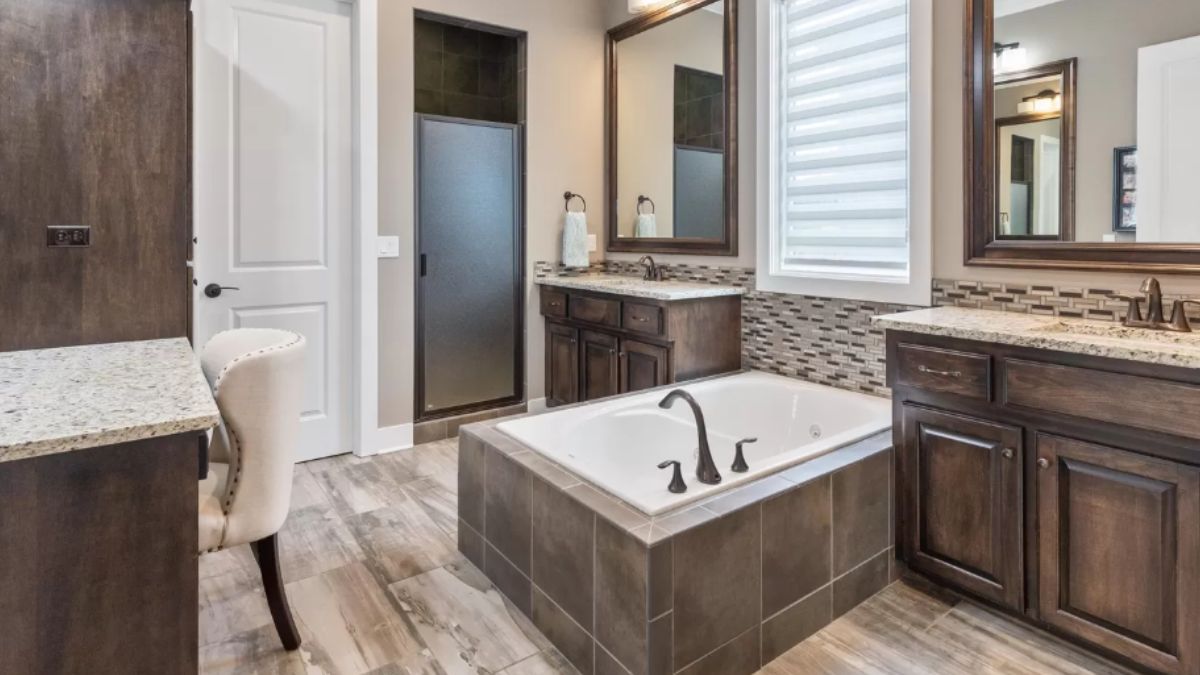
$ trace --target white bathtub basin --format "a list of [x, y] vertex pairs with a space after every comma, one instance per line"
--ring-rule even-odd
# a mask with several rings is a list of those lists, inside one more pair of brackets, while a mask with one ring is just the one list
[[[764, 373], [749, 372], [679, 386], [696, 397], [705, 415], [712, 454], [724, 480], [717, 486], [702, 485], [695, 476], [698, 436], [690, 407], [680, 399], [669, 411], [657, 408], [667, 389], [504, 422], [497, 426], [504, 433], [644, 512], [653, 516], [800, 463], [890, 428], [892, 403], [885, 399]], [[679, 494], [669, 493], [670, 470], [658, 470], [658, 463], [673, 459], [682, 462], [689, 491]], [[757, 436], [758, 443], [745, 446], [749, 473], [731, 472], [736, 440]]]

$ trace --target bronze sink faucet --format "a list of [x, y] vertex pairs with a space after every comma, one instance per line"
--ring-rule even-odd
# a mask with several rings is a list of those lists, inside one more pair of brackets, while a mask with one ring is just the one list
[[1139, 291], [1144, 295], [1147, 305], [1147, 314], [1143, 319], [1140, 299], [1136, 297], [1122, 297], [1129, 302], [1127, 314], [1122, 324], [1127, 327], [1188, 333], [1193, 332], [1186, 311], [1188, 305], [1200, 303], [1194, 300], [1178, 299], [1174, 301], [1170, 320], [1165, 320], [1161, 284], [1155, 277], [1149, 277], [1143, 283]]

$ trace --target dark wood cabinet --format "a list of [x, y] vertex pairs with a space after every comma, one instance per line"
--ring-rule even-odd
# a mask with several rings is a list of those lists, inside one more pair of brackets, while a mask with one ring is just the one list
[[1041, 621], [1164, 673], [1194, 673], [1200, 670], [1200, 520], [1200, 469], [1109, 447], [1041, 433], [1037, 436], [1040, 609]]
[[905, 444], [905, 472], [913, 482], [908, 499], [908, 537], [909, 565], [916, 570], [956, 585], [1012, 609], [1020, 610], [1023, 600], [1021, 526], [1021, 430], [1015, 427], [905, 404], [902, 422]]
[[615, 395], [621, 392], [619, 372], [619, 338], [613, 335], [588, 331], [581, 331], [581, 353], [579, 378], [584, 400], [591, 400]]
[[546, 396], [548, 405], [559, 405], [573, 403], [579, 400], [579, 386], [578, 367], [579, 357], [579, 330], [561, 324], [547, 323], [546, 338]]
[[628, 392], [654, 388], [668, 383], [667, 376], [669, 364], [669, 354], [667, 349], [647, 343], [626, 339], [622, 344], [623, 371], [621, 389]]
[[738, 370], [741, 366], [741, 297], [736, 295], [672, 301], [631, 298], [613, 294], [543, 286], [539, 305], [546, 320], [545, 388], [548, 407], [590, 400]]
[[888, 331], [888, 380], [894, 395], [899, 514], [897, 545], [910, 570], [1009, 611], [1112, 657], [1155, 672], [1200, 675], [1200, 537], [1200, 450], [1195, 411], [1200, 403], [1200, 374], [1197, 370], [900, 332]]

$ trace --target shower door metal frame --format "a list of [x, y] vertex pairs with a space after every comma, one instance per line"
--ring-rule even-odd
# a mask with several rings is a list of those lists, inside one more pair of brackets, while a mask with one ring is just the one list
[[[414, 209], [413, 213], [415, 322], [414, 327], [414, 422], [421, 422], [524, 403], [526, 388], [525, 357], [526, 346], [525, 305], [526, 268], [525, 169], [525, 123], [506, 123], [419, 113], [414, 117]], [[516, 134], [516, 151], [514, 155], [514, 176], [517, 184], [513, 203], [515, 228], [514, 257], [517, 273], [514, 277], [514, 364], [515, 392], [513, 396], [479, 402], [461, 406], [432, 410], [425, 410], [424, 334], [425, 318], [422, 285], [423, 270], [422, 266], [420, 209], [421, 205], [421, 124], [423, 120], [496, 128], [513, 129]]]

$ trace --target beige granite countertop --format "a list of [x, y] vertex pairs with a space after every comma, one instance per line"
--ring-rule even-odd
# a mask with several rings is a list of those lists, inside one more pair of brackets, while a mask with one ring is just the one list
[[534, 279], [540, 285], [613, 294], [634, 297], [669, 301], [740, 295], [744, 295], [746, 289], [738, 287], [675, 281], [646, 281], [638, 277], [599, 273], [574, 276], [553, 275]]
[[0, 463], [211, 428], [219, 422], [219, 413], [197, 358], [186, 338], [170, 339], [0, 353]]
[[875, 317], [872, 322], [886, 329], [1096, 356], [1187, 368], [1200, 368], [1200, 333], [1178, 333], [1125, 327], [1119, 323], [953, 307], [938, 307]]

